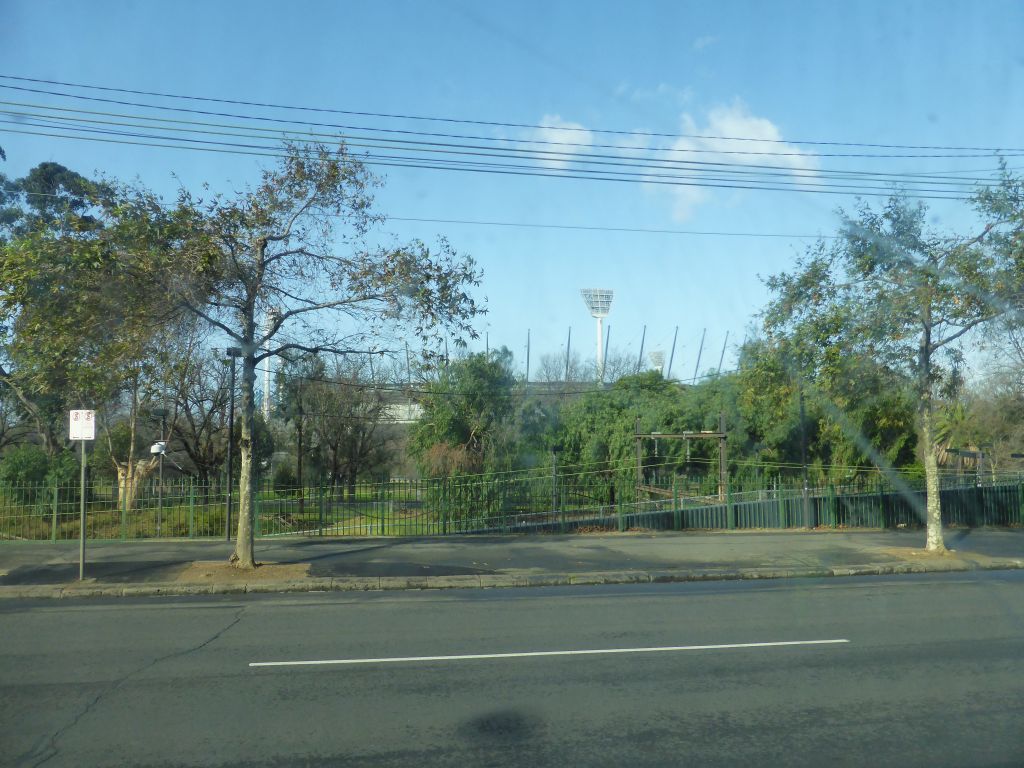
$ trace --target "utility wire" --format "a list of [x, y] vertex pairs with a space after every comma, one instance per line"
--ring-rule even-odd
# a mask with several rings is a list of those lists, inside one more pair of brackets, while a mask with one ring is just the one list
[[388, 215], [386, 220], [410, 222], [524, 228], [553, 229], [559, 230], [612, 232], [701, 236], [754, 237], [804, 239], [842, 239], [841, 235], [821, 235], [799, 234], [713, 231], [707, 230], [685, 230], [608, 226], [596, 226], [527, 222], [512, 222], [483, 220], [441, 219], [417, 217], [405, 217]]
[[[370, 130], [411, 135], [455, 137], [451, 135], [393, 129], [360, 127], [292, 120], [188, 108], [88, 96], [77, 94], [1, 84], [0, 88], [95, 102], [106, 103], [157, 110], [276, 123], [296, 124], [349, 129]], [[1009, 150], [987, 149], [980, 153], [970, 153], [958, 152], [954, 154], [884, 153], [830, 153], [782, 152], [758, 150], [731, 150], [715, 148], [688, 148], [674, 147], [670, 151], [698, 154], [797, 157], [807, 158], [816, 157], [879, 158], [885, 159], [914, 158], [922, 159], [991, 157], [997, 154], [1016, 156], [1024, 154], [1024, 150]], [[492, 139], [464, 136], [460, 138], [472, 138], [496, 141], [509, 141], [509, 139]], [[627, 146], [612, 145], [620, 149], [636, 149]], [[549, 143], [536, 140], [526, 140], [530, 143]], [[754, 139], [743, 139], [747, 141], [761, 141]]]
[[[409, 217], [386, 215], [384, 220], [418, 223], [453, 224], [460, 225], [550, 229], [574, 231], [588, 231], [699, 236], [749, 237], [800, 239], [843, 239], [841, 235], [766, 233], [735, 231], [685, 230], [616, 226], [581, 225], [532, 222], [515, 222], [483, 220], [449, 219], [421, 217]], [[67, 195], [21, 190], [17, 190], [16, 194], [35, 197], [44, 197], [58, 199], [65, 199]], [[161, 204], [166, 209], [172, 208], [170, 204]]]
[[[796, 192], [871, 197], [890, 197], [894, 191], [880, 192], [868, 190], [824, 189], [802, 189], [806, 184], [796, 183], [786, 186], [773, 186], [749, 184], [704, 183], [639, 175], [579, 171], [572, 173], [494, 167], [458, 165], [449, 161], [430, 163], [413, 160], [387, 158], [379, 159], [371, 155], [359, 161], [366, 165], [373, 166], [455, 171], [513, 176], [568, 179], [652, 184], [653, 185]], [[188, 150], [222, 154], [244, 155], [286, 159], [287, 153], [255, 151], [261, 147], [232, 149], [221, 146], [205, 146], [170, 144], [153, 141], [131, 141], [124, 138], [105, 138], [98, 136], [61, 133], [0, 127], [0, 132], [21, 135], [31, 135], [132, 146]], [[903, 190], [910, 197], [917, 199], [967, 201], [972, 198], [966, 196], [927, 194]], [[223, 143], [235, 147], [246, 146]]]
[[[879, 190], [892, 194], [892, 186], [817, 182], [817, 175], [759, 172], [761, 175], [786, 177], [781, 179], [738, 178], [734, 175], [716, 176], [709, 173], [659, 173], [664, 165], [644, 166], [626, 159], [619, 161], [601, 161], [573, 158], [560, 159], [556, 161], [571, 164], [570, 170], [580, 173], [646, 181], [658, 179], [687, 180], [699, 180], [703, 182], [744, 182], [749, 185], [781, 185], [780, 187], [746, 186], [740, 188], [782, 190], [783, 187], [794, 187], [804, 191], [823, 191], [827, 189], [854, 190], [858, 191]], [[147, 139], [161, 139], [178, 142], [250, 149], [277, 149], [275, 145], [230, 142], [94, 128], [41, 122], [0, 120], [3, 124], [26, 125], [32, 127], [55, 128], [59, 130]], [[498, 163], [445, 157], [439, 158], [429, 156], [380, 154], [367, 152], [368, 163], [378, 160], [399, 161], [416, 161], [433, 165], [450, 164], [453, 168], [543, 170], [539, 165], [505, 162]], [[521, 156], [491, 151], [463, 151], [416, 147], [417, 151], [460, 156], [493, 158], [501, 160], [517, 159]], [[975, 187], [967, 181], [947, 182], [924, 181], [925, 187], [903, 188], [906, 193], [955, 193], [963, 190], [941, 189], [945, 186]], [[354, 143], [349, 145], [360, 148], [396, 149], [388, 145]], [[590, 168], [591, 165], [636, 168], [640, 170], [606, 170], [602, 168]], [[552, 159], [548, 157], [532, 158], [542, 164]], [[755, 173], [750, 171], [734, 171], [730, 174]], [[701, 186], [720, 186], [707, 183]], [[789, 180], [793, 176], [800, 180]]]
[[[848, 178], [891, 181], [947, 181], [960, 185], [992, 182], [992, 177], [968, 177], [952, 174], [965, 172], [953, 171], [938, 173], [863, 171], [842, 169], [802, 169], [791, 166], [736, 162], [717, 162], [702, 160], [675, 160], [639, 154], [633, 150], [622, 154], [547, 151], [487, 145], [467, 145], [459, 143], [386, 138], [337, 132], [328, 133], [267, 128], [224, 123], [166, 118], [90, 110], [81, 110], [20, 102], [0, 101], [0, 105], [65, 113], [56, 115], [1, 109], [0, 113], [22, 118], [36, 118], [159, 130], [171, 132], [187, 132], [250, 138], [273, 138], [278, 140], [307, 142], [325, 139], [342, 140], [352, 146], [354, 141], [382, 141], [386, 147], [434, 147], [492, 151], [513, 156], [535, 157], [543, 160], [564, 162], [584, 158], [628, 160], [638, 163], [644, 160], [662, 166], [695, 169], [709, 168], [721, 172], [771, 175]], [[602, 145], [567, 144], [560, 142], [541, 142], [591, 149]], [[997, 173], [1000, 168], [990, 168], [972, 172]], [[493, 142], [510, 140], [471, 137]], [[673, 150], [652, 149], [659, 154]], [[256, 131], [256, 134], [239, 133], [239, 131]], [[222, 128], [231, 130], [204, 130], [208, 128]], [[118, 118], [109, 121], [97, 118]]]
[[812, 140], [785, 140], [713, 135], [619, 130], [598, 128], [579, 128], [571, 126], [551, 125], [389, 113], [291, 105], [151, 91], [0, 74], [0, 79], [90, 90], [211, 103], [217, 103], [295, 111], [299, 111], [392, 119], [423, 121], [495, 127], [594, 133], [623, 136], [640, 136], [656, 138], [677, 138], [823, 146], [843, 146], [888, 149], [903, 149], [949, 151], [975, 151], [991, 153], [1004, 152], [1024, 152], [1024, 148], [1011, 148], [893, 144]]

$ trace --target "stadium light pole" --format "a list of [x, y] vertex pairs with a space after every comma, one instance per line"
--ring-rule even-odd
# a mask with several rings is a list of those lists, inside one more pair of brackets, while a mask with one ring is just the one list
[[652, 364], [658, 371], [664, 375], [665, 355], [664, 351], [657, 350], [649, 352], [649, 357]]
[[613, 291], [608, 289], [581, 289], [581, 294], [592, 317], [596, 319], [597, 354], [596, 361], [598, 378], [603, 380], [604, 364], [603, 335], [603, 319], [608, 317], [613, 296]]

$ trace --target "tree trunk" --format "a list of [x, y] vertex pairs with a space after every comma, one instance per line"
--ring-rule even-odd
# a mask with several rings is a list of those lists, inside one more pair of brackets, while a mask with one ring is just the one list
[[349, 470], [347, 473], [347, 489], [348, 499], [351, 503], [356, 501], [357, 485], [357, 477], [354, 471]]
[[150, 474], [157, 465], [157, 460], [151, 458], [149, 462], [136, 462], [135, 455], [135, 444], [139, 406], [138, 397], [139, 386], [137, 375], [133, 382], [131, 404], [129, 414], [129, 434], [127, 458], [123, 463], [113, 456], [115, 450], [108, 430], [107, 439], [113, 465], [117, 474], [119, 486], [119, 502], [120, 508], [129, 511], [133, 509], [141, 481]]
[[150, 475], [158, 463], [152, 459], [148, 462], [126, 463], [114, 462], [118, 485], [118, 507], [128, 512], [133, 510], [143, 480]]
[[933, 384], [931, 370], [931, 356], [934, 350], [932, 344], [932, 321], [931, 304], [925, 301], [922, 319], [922, 333], [919, 341], [918, 358], [918, 384], [920, 400], [919, 408], [921, 451], [925, 471], [926, 491], [926, 550], [941, 553], [946, 551], [943, 539], [937, 455], [932, 421], [933, 415]]
[[933, 436], [931, 399], [927, 397], [921, 407], [921, 430], [923, 461], [925, 470], [926, 496], [927, 550], [941, 553], [946, 551], [943, 538], [938, 465]]
[[251, 352], [242, 358], [241, 410], [242, 414], [239, 445], [240, 461], [239, 506], [237, 533], [235, 550], [229, 561], [237, 568], [249, 570], [256, 568], [254, 556], [254, 536], [255, 484], [253, 451], [255, 430], [255, 400], [254, 395], [256, 378], [255, 361]]

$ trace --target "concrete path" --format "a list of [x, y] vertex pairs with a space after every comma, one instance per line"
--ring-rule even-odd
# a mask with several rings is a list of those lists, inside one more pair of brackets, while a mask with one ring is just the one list
[[0, 545], [0, 597], [61, 597], [95, 595], [124, 595], [519, 586], [853, 575], [1024, 568], [1024, 530], [948, 530], [946, 540], [951, 553], [940, 557], [923, 551], [924, 533], [919, 531], [593, 534], [427, 538], [298, 538], [257, 540], [257, 557], [263, 565], [254, 572], [239, 572], [223, 566], [234, 546], [224, 541], [149, 540], [126, 542], [89, 542], [85, 582], [78, 582], [77, 543], [8, 542]]

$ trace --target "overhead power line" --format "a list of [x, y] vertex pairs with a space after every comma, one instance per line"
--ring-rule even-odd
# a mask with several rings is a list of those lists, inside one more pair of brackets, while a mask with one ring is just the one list
[[[483, 151], [504, 156], [533, 158], [540, 161], [573, 162], [590, 159], [624, 161], [632, 165], [654, 164], [658, 167], [760, 175], [882, 180], [888, 182], [909, 180], [928, 183], [946, 181], [956, 185], [968, 185], [973, 182], [986, 183], [993, 180], [990, 176], [971, 177], [960, 175], [967, 171], [934, 172], [930, 173], [852, 170], [829, 168], [798, 168], [792, 165], [773, 165], [730, 161], [678, 160], [630, 151], [624, 154], [584, 152], [541, 151], [523, 147], [500, 145], [513, 139], [464, 136], [492, 144], [469, 144], [447, 141], [432, 141], [348, 133], [337, 130], [330, 132], [273, 128], [225, 123], [167, 118], [90, 110], [80, 110], [44, 104], [0, 100], [0, 105], [58, 113], [54, 115], [14, 110], [0, 110], [0, 114], [11, 115], [17, 123], [26, 118], [59, 121], [73, 124], [100, 125], [157, 130], [173, 133], [190, 133], [299, 142], [344, 141], [350, 146], [386, 147], [426, 151], [454, 150]], [[517, 141], [529, 144], [551, 144], [592, 149], [600, 147], [625, 148], [617, 145], [587, 144], [545, 141]], [[645, 152], [663, 154], [677, 151], [651, 147]], [[989, 168], [970, 172], [995, 173], [999, 168]], [[359, 143], [367, 141], [380, 142], [375, 144]], [[380, 129], [366, 128], [372, 133]]]
[[1024, 152], [1024, 148], [872, 143], [819, 140], [770, 139], [732, 136], [594, 128], [461, 118], [375, 112], [304, 106], [163, 92], [0, 74], [0, 79], [97, 91], [201, 102], [328, 114], [340, 114], [353, 116], [473, 125], [493, 127], [595, 133], [609, 135], [659, 138], [694, 139], [822, 146], [841, 146], [886, 149], [902, 149], [948, 151], [971, 151], [991, 153], [1006, 152]]
[[[90, 96], [64, 92], [10, 85], [0, 83], [0, 89], [6, 89], [88, 101], [149, 109], [274, 123], [375, 131], [411, 135], [518, 142], [537, 144], [554, 144], [573, 145], [572, 143], [541, 140], [534, 138], [530, 140], [457, 135], [385, 128], [331, 124], [207, 110]], [[997, 154], [1016, 156], [1023, 154], [1024, 150], [1016, 149], [987, 149], [958, 151], [954, 154], [936, 154], [938, 150], [925, 154], [906, 154], [857, 152], [853, 153], [785, 152], [745, 149], [732, 150], [719, 148], [673, 147], [662, 151], [667, 151], [692, 154], [799, 157], [881, 158], [886, 159], [914, 158], [925, 159], [991, 157]], [[635, 147], [620, 145], [595, 145], [634, 151]], [[749, 138], [743, 140], [753, 142], [762, 140]], [[784, 145], [790, 142], [778, 141]], [[576, 146], [596, 146], [588, 144]]]
[[410, 217], [388, 216], [386, 220], [412, 222], [523, 228], [632, 233], [701, 236], [749, 237], [804, 239], [841, 239], [840, 235], [824, 235], [746, 232], [740, 231], [683, 230], [651, 228], [577, 225], [530, 222], [518, 222]]
[[[742, 186], [729, 188], [784, 190], [791, 187], [800, 191], [851, 190], [855, 193], [884, 192], [887, 196], [892, 193], [892, 181], [869, 179], [843, 179], [839, 182], [822, 183], [818, 178], [830, 179], [810, 174], [767, 174], [768, 178], [750, 178], [734, 174], [714, 175], [702, 169], [683, 168], [673, 173], [665, 173], [662, 165], [649, 166], [632, 163], [566, 159], [565, 170], [592, 176], [655, 183], [663, 179], [700, 181], [699, 186], [716, 187], [726, 183], [743, 182]], [[421, 149], [426, 152], [441, 153], [443, 157], [418, 155], [384, 154], [366, 151], [364, 163], [371, 164], [383, 161], [417, 162], [450, 170], [465, 168], [488, 169], [509, 169], [544, 172], [547, 158], [525, 158], [498, 152], [487, 152]], [[222, 146], [249, 149], [278, 149], [275, 145], [242, 143], [188, 137], [74, 126], [44, 122], [0, 120], [0, 124], [26, 125], [30, 127], [49, 128], [71, 132], [73, 136], [99, 134], [144, 139], [161, 139], [187, 144]], [[900, 187], [907, 193], [922, 194], [965, 193], [976, 186], [965, 182], [939, 182], [923, 181], [916, 187]], [[350, 147], [376, 149], [381, 145], [355, 143]], [[515, 159], [536, 160], [531, 163], [508, 162]], [[504, 162], [490, 162], [476, 158], [496, 159]], [[403, 148], [383, 147], [399, 151]], [[853, 184], [844, 181], [861, 181]]]
[[[877, 191], [884, 188], [813, 184], [808, 182], [740, 183], [721, 183], [688, 179], [698, 178], [670, 174], [617, 172], [575, 168], [570, 172], [534, 167], [526, 168], [517, 165], [412, 157], [367, 154], [358, 161], [369, 166], [455, 171], [513, 176], [572, 179], [673, 186], [795, 192], [872, 197], [890, 197], [896, 189]], [[112, 131], [105, 133], [119, 138], [105, 138], [88, 129], [79, 129], [86, 134], [0, 127], [0, 132], [21, 135], [31, 135], [123, 145], [198, 151], [214, 153], [281, 158], [289, 156], [282, 150], [274, 151], [264, 145], [249, 145], [238, 143], [166, 138]], [[916, 199], [965, 201], [971, 198], [965, 195], [939, 194], [932, 190], [902, 188], [898, 190]], [[145, 141], [128, 140], [133, 138], [161, 140]], [[183, 144], [168, 141], [188, 142]]]
[[[423, 223], [434, 223], [525, 228], [611, 232], [700, 236], [755, 237], [801, 239], [842, 239], [841, 235], [766, 233], [736, 231], [686, 230], [615, 226], [600, 226], [528, 222], [516, 222], [451, 219], [419, 217], [407, 217], [386, 215], [383, 220]], [[33, 197], [44, 197], [56, 199], [66, 199], [67, 195], [20, 190], [17, 194]], [[171, 204], [159, 204], [164, 208], [170, 209]]]
[[[955, 175], [963, 172], [936, 173], [814, 168], [802, 165], [803, 159], [826, 156], [820, 154], [688, 148], [648, 148], [640, 152], [634, 147], [431, 133], [370, 126], [345, 126], [328, 123], [311, 124], [336, 131], [330, 134], [308, 130], [309, 122], [145, 103], [0, 83], [0, 88], [40, 93], [57, 97], [129, 105], [136, 108], [225, 117], [243, 121], [239, 124], [81, 109], [55, 105], [0, 102], [15, 109], [0, 110], [0, 132], [164, 149], [177, 149], [276, 158], [285, 157], [283, 143], [319, 143], [324, 139], [337, 140], [360, 152], [352, 160], [373, 167], [454, 171], [491, 175], [586, 180], [716, 189], [795, 192], [889, 198], [895, 191], [919, 199], [968, 201], [979, 185], [995, 183], [997, 179]], [[726, 160], [723, 155], [753, 155], [800, 156], [801, 163], [768, 164]], [[716, 159], [698, 160], [677, 153], [704, 152]], [[183, 95], [143, 92], [159, 98], [191, 99]], [[136, 93], [105, 86], [88, 86], [93, 90]], [[199, 100], [233, 103], [238, 101], [195, 97]], [[869, 157], [868, 152], [833, 155]], [[275, 127], [251, 125], [260, 120]], [[601, 147], [620, 152], [594, 151]], [[461, 141], [439, 141], [440, 136]], [[283, 129], [281, 125], [308, 127]], [[0, 75], [0, 79], [25, 79]], [[942, 155], [915, 156], [934, 159]]]
[[[432, 223], [466, 225], [565, 230], [574, 231], [588, 231], [701, 236], [804, 239], [842, 239], [841, 235], [752, 232], [736, 231], [686, 230], [617, 226], [602, 226], [529, 222], [517, 222], [394, 216], [386, 215], [384, 220], [420, 223]], [[21, 190], [19, 193], [27, 196], [63, 199], [66, 195]]]

